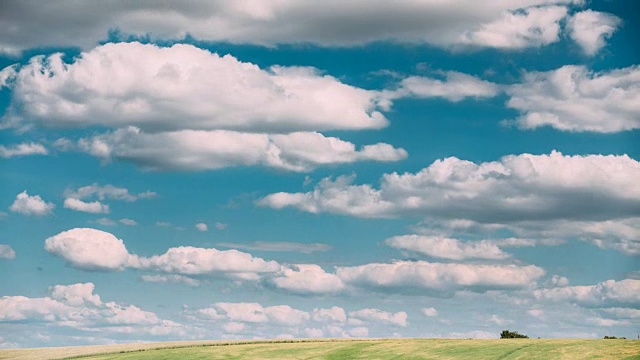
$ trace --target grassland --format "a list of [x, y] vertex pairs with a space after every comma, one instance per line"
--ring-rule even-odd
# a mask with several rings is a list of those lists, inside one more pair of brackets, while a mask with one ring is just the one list
[[237, 342], [186, 342], [55, 348], [0, 350], [0, 359], [79, 359], [90, 360], [177, 359], [184, 360], [209, 359], [415, 359], [640, 359], [640, 341], [628, 340], [535, 339], [475, 340], [451, 339], [373, 339], [371, 340], [314, 340], [285, 342], [279, 341]]

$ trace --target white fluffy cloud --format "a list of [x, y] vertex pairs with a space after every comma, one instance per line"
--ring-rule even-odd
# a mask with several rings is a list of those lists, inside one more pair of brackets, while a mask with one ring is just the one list
[[[505, 0], [469, 3], [462, 0], [451, 1], [445, 4], [438, 1], [380, 1], [374, 2], [329, 0], [321, 3], [286, 1], [195, 1], [188, 4], [174, 3], [161, 6], [146, 3], [133, 5], [125, 1], [118, 1], [109, 5], [68, 1], [45, 4], [33, 0], [29, 1], [8, 1], [1, 14], [0, 51], [14, 54], [31, 47], [64, 46], [89, 47], [106, 38], [107, 32], [112, 29], [118, 29], [123, 35], [147, 35], [154, 39], [182, 39], [188, 34], [199, 40], [269, 45], [299, 43], [310, 43], [328, 46], [346, 46], [387, 40], [398, 42], [427, 43], [445, 47], [458, 44], [507, 48], [518, 48], [543, 45], [557, 40], [559, 29], [557, 22], [566, 10], [562, 7], [546, 5], [578, 3], [583, 1], [559, 0]], [[81, 24], [76, 19], [86, 19]]]
[[39, 195], [30, 196], [26, 190], [16, 196], [16, 198], [10, 207], [10, 211], [18, 213], [25, 215], [30, 215], [41, 216], [51, 214], [55, 206], [53, 203], [49, 203], [44, 201]]
[[76, 283], [78, 284], [66, 285], [55, 285], [49, 289], [50, 294], [50, 298], [73, 306], [92, 305], [100, 306], [102, 302], [99, 295], [93, 293], [95, 286], [93, 283]]
[[407, 313], [402, 311], [394, 313], [372, 308], [368, 308], [355, 311], [349, 311], [349, 317], [356, 319], [369, 322], [379, 322], [398, 326], [407, 327]]
[[606, 45], [605, 41], [614, 33], [621, 22], [621, 19], [611, 14], [590, 10], [586, 10], [577, 13], [570, 17], [567, 24], [570, 37], [581, 47], [585, 54], [590, 55], [594, 55], [602, 48]]
[[178, 44], [168, 48], [136, 43], [110, 43], [81, 54], [74, 63], [64, 64], [61, 54], [33, 58], [30, 63], [19, 68], [11, 84], [13, 97], [9, 112], [3, 120], [8, 124], [18, 124], [28, 120], [48, 126], [83, 127], [98, 125], [114, 128], [135, 126], [145, 131], [174, 130], [220, 130], [279, 131], [382, 128], [388, 123], [376, 105], [376, 93], [347, 85], [330, 76], [321, 74], [316, 69], [299, 67], [273, 67], [265, 71], [254, 64], [242, 62], [230, 55], [220, 56], [190, 45]]
[[436, 258], [440, 258], [454, 260], [479, 259], [487, 259], [498, 260], [507, 258], [509, 255], [505, 253], [494, 243], [488, 240], [463, 242], [455, 239], [439, 236], [402, 235], [404, 236], [396, 236], [388, 239], [384, 242], [393, 248], [410, 251]]
[[263, 323], [270, 322], [271, 324], [293, 326], [300, 325], [307, 321], [310, 317], [309, 313], [293, 308], [287, 305], [280, 305], [265, 307], [257, 303], [217, 303], [213, 305], [213, 309], [216, 310], [217, 318], [222, 318], [233, 322], [256, 323]]
[[313, 191], [305, 193], [277, 193], [269, 195], [258, 201], [259, 205], [275, 208], [293, 207], [311, 213], [327, 212], [372, 218], [381, 218], [405, 215], [420, 217], [425, 216], [447, 219], [462, 219], [490, 223], [504, 223], [529, 220], [588, 219], [606, 219], [632, 216], [640, 206], [640, 185], [636, 179], [640, 178], [640, 163], [626, 155], [620, 156], [586, 155], [566, 156], [556, 151], [548, 155], [535, 155], [527, 154], [506, 156], [497, 161], [477, 164], [452, 157], [437, 161], [417, 173], [387, 174], [382, 176], [380, 188], [376, 189], [369, 185], [352, 185], [353, 177], [339, 177], [334, 180], [328, 178], [321, 181]]
[[196, 229], [202, 232], [204, 232], [208, 231], [208, 225], [204, 223], [197, 223], [195, 226]]
[[640, 280], [630, 279], [625, 279], [620, 281], [610, 280], [604, 281], [594, 285], [557, 287], [549, 289], [540, 289], [533, 292], [534, 297], [539, 300], [562, 301], [567, 301], [584, 306], [594, 307], [613, 306], [622, 304], [636, 306], [640, 305]]
[[343, 290], [345, 286], [340, 279], [336, 275], [325, 272], [320, 266], [312, 264], [297, 264], [288, 268], [284, 268], [274, 277], [269, 280], [276, 288], [285, 290], [289, 292], [306, 295], [317, 294], [326, 294], [337, 293]]
[[382, 91], [383, 98], [392, 99], [406, 97], [428, 98], [441, 97], [454, 102], [460, 101], [468, 97], [479, 98], [488, 98], [496, 96], [500, 90], [500, 87], [494, 83], [482, 80], [474, 76], [453, 71], [444, 72], [444, 80], [435, 78], [415, 76], [411, 76], [404, 79], [399, 83], [399, 88], [393, 91]]
[[34, 143], [23, 143], [10, 147], [6, 147], [0, 144], [0, 157], [5, 158], [9, 158], [17, 156], [38, 155], [44, 155], [49, 154], [47, 150], [43, 145]]
[[85, 202], [81, 200], [73, 198], [66, 198], [64, 202], [64, 207], [72, 210], [90, 213], [100, 214], [101, 213], [109, 213], [110, 211], [109, 206], [98, 201], [90, 202]]
[[125, 305], [114, 302], [103, 302], [98, 295], [93, 293], [94, 283], [79, 283], [70, 285], [55, 285], [49, 289], [49, 296], [41, 298], [30, 298], [22, 296], [5, 296], [0, 299], [0, 322], [22, 321], [37, 322], [44, 322], [56, 326], [67, 326], [81, 331], [122, 333], [133, 332], [157, 335], [178, 334], [183, 325], [170, 321], [160, 319], [155, 313], [143, 310], [133, 305]]
[[196, 287], [200, 285], [200, 281], [189, 277], [180, 275], [172, 274], [166, 275], [145, 275], [141, 276], [141, 279], [146, 282], [157, 283], [182, 283], [191, 286]]
[[372, 263], [359, 266], [347, 267], [337, 267], [336, 274], [342, 281], [350, 285], [384, 291], [426, 292], [433, 294], [448, 295], [453, 291], [465, 289], [476, 291], [484, 291], [490, 289], [507, 289], [522, 288], [532, 285], [545, 273], [543, 269], [533, 265], [524, 266], [508, 265], [488, 265], [445, 263], [433, 263], [422, 261], [398, 261], [393, 263]]
[[534, 7], [521, 11], [504, 13], [499, 19], [489, 23], [483, 24], [479, 29], [465, 33], [460, 40], [461, 43], [478, 46], [511, 49], [519, 49], [527, 47], [547, 45], [558, 41], [560, 32], [560, 22], [567, 14], [567, 8], [563, 6], [550, 6], [546, 7]]
[[258, 280], [260, 273], [272, 273], [280, 270], [280, 265], [274, 261], [268, 261], [237, 250], [219, 250], [212, 248], [200, 248], [188, 246], [183, 246], [168, 249], [166, 253], [149, 257], [138, 257], [136, 262], [131, 264], [131, 267], [146, 270], [158, 271], [171, 274], [188, 275], [212, 275], [219, 274], [246, 280]]
[[0, 244], [0, 259], [8, 260], [12, 260], [16, 258], [16, 253], [13, 248], [9, 245], [4, 244]]
[[526, 74], [522, 83], [509, 87], [506, 92], [511, 96], [506, 105], [523, 113], [516, 121], [518, 126], [525, 129], [532, 129], [544, 126], [550, 126], [562, 131], [611, 133], [640, 128], [640, 67], [634, 66], [597, 73], [588, 70], [585, 66], [567, 65], [555, 70], [546, 72], [531, 72]]
[[330, 308], [315, 308], [312, 312], [312, 319], [318, 322], [341, 323], [345, 323], [347, 320], [347, 316], [345, 311], [342, 307], [334, 306]]
[[129, 253], [122, 240], [107, 232], [89, 228], [77, 228], [62, 232], [45, 240], [45, 248], [48, 252], [63, 258], [71, 265], [82, 269], [110, 271], [120, 270], [129, 265], [135, 259]]
[[248, 133], [222, 130], [208, 131], [185, 130], [181, 131], [156, 133], [145, 133], [137, 128], [128, 128], [78, 141], [79, 149], [97, 157], [107, 160], [114, 159], [131, 161], [146, 169], [159, 170], [185, 170], [189, 171], [208, 170], [236, 166], [252, 166], [259, 165], [291, 171], [309, 171], [321, 165], [348, 163], [359, 161], [397, 161], [407, 157], [406, 151], [384, 143], [363, 146], [359, 149], [352, 143], [333, 137], [328, 137], [316, 132], [300, 132], [272, 135], [261, 133]]

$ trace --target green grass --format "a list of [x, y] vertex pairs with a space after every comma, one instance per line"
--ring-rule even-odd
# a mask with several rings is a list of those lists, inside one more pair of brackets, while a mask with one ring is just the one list
[[472, 340], [454, 339], [374, 339], [370, 340], [330, 340], [227, 342], [186, 342], [62, 348], [0, 350], [0, 359], [64, 359], [105, 360], [154, 360], [173, 359], [186, 360], [209, 359], [332, 359], [336, 360], [351, 359], [492, 359], [640, 359], [640, 341], [628, 340], [537, 339]]

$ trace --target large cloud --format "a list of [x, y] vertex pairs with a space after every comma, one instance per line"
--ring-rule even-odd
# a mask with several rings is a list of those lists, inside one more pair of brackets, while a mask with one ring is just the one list
[[534, 7], [520, 12], [506, 13], [498, 19], [490, 23], [483, 24], [479, 29], [465, 33], [460, 40], [461, 43], [478, 46], [511, 49], [517, 49], [534, 46], [542, 46], [557, 42], [559, 40], [560, 28], [560, 21], [565, 18], [567, 12], [567, 8], [563, 6], [550, 6], [546, 7]]
[[489, 240], [463, 242], [457, 239], [438, 236], [404, 235], [394, 237], [384, 240], [386, 244], [394, 248], [405, 250], [432, 257], [453, 260], [480, 259], [489, 259], [496, 260], [505, 259], [510, 256], [503, 252], [496, 243]]
[[350, 285], [383, 291], [425, 292], [430, 294], [448, 296], [453, 292], [459, 290], [485, 291], [491, 289], [509, 289], [522, 288], [532, 285], [545, 273], [543, 269], [536, 266], [457, 264], [458, 263], [432, 263], [424, 261], [399, 261], [392, 263], [372, 263], [359, 266], [345, 267], [337, 267], [336, 274], [342, 281]]
[[159, 170], [184, 170], [188, 171], [207, 170], [236, 166], [254, 166], [258, 165], [292, 171], [308, 171], [318, 166], [368, 160], [377, 161], [397, 161], [407, 157], [407, 152], [384, 143], [363, 146], [358, 151], [354, 144], [332, 137], [328, 137], [316, 132], [299, 132], [284, 134], [247, 133], [223, 130], [209, 131], [188, 130], [158, 133], [144, 133], [140, 129], [129, 127], [115, 132], [81, 140], [78, 145], [80, 149], [105, 160], [116, 159], [131, 161], [146, 169]]
[[400, 82], [398, 89], [391, 91], [387, 90], [382, 92], [382, 98], [393, 99], [405, 97], [428, 98], [444, 98], [450, 101], [457, 102], [469, 97], [476, 98], [488, 98], [496, 96], [501, 88], [498, 85], [467, 74], [451, 71], [441, 74], [444, 79], [419, 76], [411, 76], [404, 79]]
[[[72, 266], [87, 270], [114, 271], [130, 268], [176, 275], [185, 275], [180, 280], [191, 285], [197, 284], [190, 276], [226, 276], [234, 279], [249, 280], [258, 280], [261, 273], [274, 273], [281, 270], [281, 265], [274, 261], [267, 261], [236, 250], [219, 250], [212, 248], [201, 248], [186, 246], [177, 247], [168, 249], [164, 254], [147, 257], [142, 257], [129, 253], [122, 241], [110, 233], [90, 228], [76, 228], [58, 234], [45, 240], [45, 250], [64, 259]], [[161, 278], [152, 276], [148, 281], [163, 282], [176, 280], [176, 277]]]
[[274, 261], [267, 261], [236, 250], [219, 250], [212, 248], [201, 248], [186, 246], [182, 246], [168, 249], [166, 253], [150, 257], [140, 257], [131, 267], [168, 273], [194, 276], [201, 275], [222, 274], [241, 279], [259, 279], [258, 274], [280, 271], [280, 265]]
[[636, 129], [640, 128], [640, 67], [634, 66], [597, 73], [588, 70], [585, 66], [567, 65], [555, 70], [546, 72], [531, 72], [526, 74], [523, 82], [508, 88], [507, 92], [511, 97], [506, 105], [519, 111], [523, 114], [516, 120], [518, 127], [532, 129], [544, 126], [548, 126], [565, 131], [581, 132], [585, 131], [607, 133]]
[[376, 93], [347, 85], [333, 77], [321, 74], [316, 69], [301, 67], [274, 67], [264, 70], [253, 64], [242, 62], [230, 55], [223, 56], [189, 45], [178, 44], [168, 48], [136, 43], [110, 43], [81, 54], [72, 64], [63, 63], [61, 54], [34, 58], [26, 65], [17, 68], [9, 83], [13, 90], [13, 101], [4, 120], [8, 125], [17, 126], [27, 120], [54, 127], [83, 127], [98, 125], [114, 128], [135, 126], [147, 131], [194, 129], [205, 130], [295, 131], [301, 130], [348, 129], [382, 128], [388, 123], [376, 105]]
[[0, 322], [26, 321], [33, 322], [43, 322], [55, 326], [64, 326], [93, 333], [100, 332], [135, 332], [139, 334], [156, 335], [181, 334], [185, 326], [174, 322], [160, 319], [155, 313], [143, 310], [133, 305], [126, 305], [113, 302], [102, 302], [99, 295], [93, 293], [94, 283], [80, 283], [70, 285], [55, 285], [49, 289], [49, 296], [41, 298], [32, 298], [21, 296], [5, 296], [0, 298]]
[[605, 46], [605, 40], [611, 36], [616, 29], [621, 24], [621, 19], [613, 15], [601, 12], [586, 10], [575, 14], [568, 20], [568, 25], [570, 37], [580, 45], [586, 55], [595, 55], [599, 50]]
[[540, 289], [533, 292], [534, 297], [538, 300], [546, 300], [576, 303], [583, 306], [594, 307], [607, 307], [625, 305], [640, 306], [640, 280], [629, 279], [625, 279], [620, 281], [610, 280], [604, 281], [594, 285], [557, 287], [548, 289]]
[[290, 292], [304, 295], [319, 294], [328, 294], [337, 293], [343, 290], [345, 286], [340, 279], [336, 275], [325, 272], [320, 266], [312, 264], [298, 264], [284, 269], [269, 281], [276, 287]]
[[92, 46], [105, 38], [109, 30], [116, 29], [124, 36], [129, 34], [149, 36], [153, 39], [180, 39], [188, 35], [201, 40], [270, 45], [289, 43], [312, 43], [329, 46], [363, 44], [376, 41], [390, 41], [434, 44], [439, 46], [468, 45], [508, 48], [518, 48], [543, 45], [556, 41], [560, 30], [558, 23], [566, 8], [546, 5], [579, 3], [583, 1], [559, 0], [505, 0], [471, 3], [461, 0], [444, 3], [437, 1], [350, 1], [330, 0], [321, 3], [271, 0], [223, 1], [192, 1], [187, 4], [177, 3], [134, 3], [119, 1], [107, 3], [92, 1], [79, 4], [73, 1], [46, 3], [31, 1], [5, 1], [0, 17], [0, 52], [17, 53], [26, 48], [48, 46]]
[[109, 271], [120, 270], [129, 265], [135, 258], [129, 254], [122, 240], [107, 232], [89, 228], [77, 228], [62, 232], [45, 240], [45, 248], [48, 252], [61, 257], [67, 261], [70, 265], [83, 269]]
[[26, 190], [17, 195], [16, 198], [10, 207], [10, 211], [18, 213], [25, 215], [30, 215], [41, 216], [51, 214], [55, 206], [53, 203], [46, 202], [38, 195], [29, 195]]
[[622, 218], [637, 214], [640, 209], [640, 186], [636, 179], [640, 178], [640, 163], [626, 156], [581, 155], [565, 156], [557, 151], [547, 155], [535, 155], [527, 154], [506, 156], [497, 161], [477, 164], [452, 157], [437, 161], [415, 174], [409, 173], [401, 174], [393, 173], [383, 175], [379, 190], [369, 185], [352, 185], [353, 177], [342, 177], [322, 180], [313, 191], [305, 193], [276, 193], [259, 200], [258, 204], [278, 209], [292, 207], [311, 213], [327, 212], [372, 218], [395, 217], [401, 215], [420, 217], [425, 216], [448, 219], [463, 219], [491, 223], [557, 219], [586, 220]]

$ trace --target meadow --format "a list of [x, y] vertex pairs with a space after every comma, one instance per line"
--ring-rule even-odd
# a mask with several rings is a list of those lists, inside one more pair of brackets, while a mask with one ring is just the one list
[[632, 340], [539, 339], [498, 339], [482, 340], [460, 339], [368, 339], [366, 340], [303, 340], [176, 342], [52, 348], [0, 350], [0, 359], [70, 359], [103, 360], [164, 359], [194, 360], [199, 359], [546, 359], [640, 359], [640, 341]]

